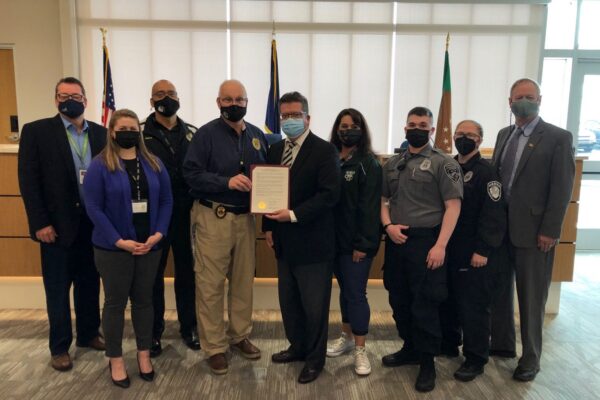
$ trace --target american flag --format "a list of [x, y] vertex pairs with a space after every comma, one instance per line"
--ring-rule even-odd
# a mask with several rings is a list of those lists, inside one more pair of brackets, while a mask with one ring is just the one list
[[107, 126], [109, 122], [113, 112], [115, 111], [115, 102], [111, 70], [108, 51], [105, 41], [103, 44], [103, 82], [102, 115], [102, 122], [103, 126]]

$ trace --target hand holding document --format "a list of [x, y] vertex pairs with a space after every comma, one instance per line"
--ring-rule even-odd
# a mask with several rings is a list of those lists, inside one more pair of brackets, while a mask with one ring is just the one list
[[289, 208], [289, 167], [278, 165], [257, 165], [253, 167], [251, 174], [252, 185], [250, 211], [257, 214], [267, 214], [279, 210]]

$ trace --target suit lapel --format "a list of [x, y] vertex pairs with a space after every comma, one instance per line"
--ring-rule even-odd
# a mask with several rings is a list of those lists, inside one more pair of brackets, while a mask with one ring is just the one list
[[96, 132], [96, 131], [93, 125], [88, 121], [88, 136], [91, 152], [91, 154], [92, 158], [99, 153], [103, 149], [102, 145], [102, 141], [99, 135], [101, 135], [101, 132]]
[[507, 128], [502, 133], [499, 137], [498, 143], [497, 147], [498, 151], [495, 151], [493, 155], [493, 164], [497, 166], [499, 165], [508, 140], [506, 140], [510, 137], [510, 133], [513, 131], [514, 125], [512, 125]]
[[64, 162], [71, 180], [77, 183], [75, 172], [75, 167], [72, 153], [69, 142], [67, 137], [67, 133], [61, 118], [58, 114], [53, 121], [54, 128], [53, 133], [55, 137], [55, 143], [57, 144], [58, 150]]
[[297, 171], [301, 170], [302, 165], [306, 160], [311, 151], [312, 146], [313, 142], [313, 135], [311, 131], [309, 131], [308, 135], [300, 148], [298, 153], [295, 158], [290, 172], [290, 180], [297, 174]]
[[268, 159], [271, 164], [281, 164], [281, 159], [283, 154], [283, 150], [285, 147], [285, 140], [283, 140], [270, 146], [268, 152]]
[[543, 136], [542, 134], [543, 132], [544, 124], [543, 120], [540, 119], [537, 125], [534, 129], [529, 139], [526, 144], [519, 161], [515, 175], [513, 179], [513, 185], [522, 170], [527, 162], [530, 156], [536, 148]]

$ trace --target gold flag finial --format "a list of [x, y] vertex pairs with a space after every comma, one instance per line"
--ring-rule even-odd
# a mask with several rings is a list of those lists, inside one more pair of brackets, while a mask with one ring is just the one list
[[104, 46], [106, 45], [106, 39], [107, 29], [102, 27], [100, 28], [99, 28], [102, 34], [103, 47]]
[[446, 39], [446, 51], [448, 51], [450, 39], [450, 35], [448, 31]]

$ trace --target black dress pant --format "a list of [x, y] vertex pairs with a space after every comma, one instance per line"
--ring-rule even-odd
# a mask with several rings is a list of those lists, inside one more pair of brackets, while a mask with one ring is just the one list
[[333, 274], [332, 262], [328, 262], [300, 265], [290, 265], [283, 260], [278, 259], [278, 287], [281, 312], [286, 336], [290, 344], [289, 352], [305, 358], [306, 365], [321, 371], [325, 364], [328, 330], [329, 309]]
[[389, 303], [393, 312], [393, 316], [399, 335], [404, 341], [404, 348], [415, 351], [426, 356], [432, 356], [439, 353], [442, 336], [439, 317], [439, 304], [447, 298], [446, 275], [446, 269], [445, 265], [435, 269], [428, 269], [426, 260], [428, 252], [434, 245], [437, 239], [439, 228], [411, 228], [404, 231], [408, 238], [405, 244], [397, 245], [386, 236], [384, 272], [384, 285], [389, 293]]
[[197, 329], [197, 324], [195, 306], [195, 285], [194, 264], [190, 231], [190, 212], [193, 201], [189, 196], [175, 195], [174, 200], [173, 212], [168, 234], [161, 243], [163, 251], [155, 281], [153, 291], [154, 322], [153, 329], [153, 337], [160, 339], [165, 328], [164, 314], [165, 310], [164, 283], [164, 275], [170, 247], [173, 251], [174, 263], [174, 284], [177, 312], [181, 335], [188, 336], [193, 331]]
[[86, 346], [92, 339], [99, 335], [100, 318], [99, 309], [99, 276], [95, 267], [91, 238], [92, 224], [86, 216], [82, 214], [78, 234], [74, 243], [68, 247], [62, 247], [56, 244], [40, 243], [41, 254], [42, 274], [45, 291], [47, 310], [50, 328], [49, 333], [49, 346], [52, 356], [68, 352], [73, 339], [71, 319], [70, 292], [71, 285], [73, 285], [74, 306], [76, 321], [77, 345]]
[[495, 254], [496, 255], [492, 261], [495, 265], [495, 274], [491, 315], [491, 332], [490, 349], [510, 353], [516, 353], [516, 333], [514, 315], [515, 271], [509, 255], [509, 245], [505, 242], [502, 246]]
[[451, 240], [447, 249], [449, 276], [449, 291], [451, 295], [440, 310], [440, 317], [442, 322], [444, 341], [447, 345], [457, 345], [456, 340], [462, 329], [463, 343], [463, 354], [468, 361], [482, 365], [488, 363], [489, 353], [490, 321], [495, 273], [495, 266], [493, 261], [496, 256], [495, 251], [490, 255], [486, 266], [476, 268], [471, 266], [471, 259], [475, 250], [476, 238], [456, 236]]

